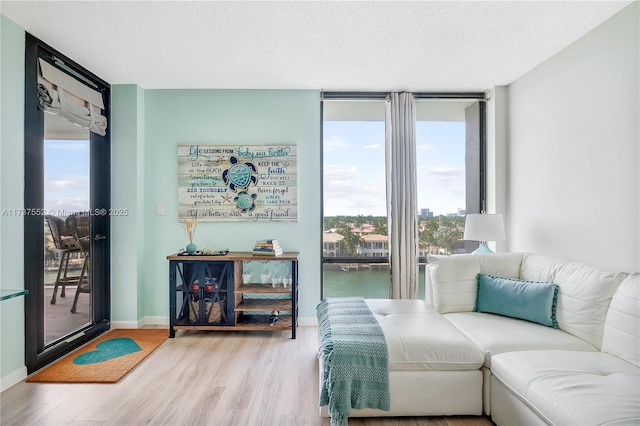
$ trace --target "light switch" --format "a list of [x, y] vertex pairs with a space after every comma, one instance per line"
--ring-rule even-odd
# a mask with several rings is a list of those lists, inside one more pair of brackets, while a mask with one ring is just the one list
[[161, 202], [157, 203], [157, 215], [160, 216], [164, 216], [166, 213], [166, 204]]

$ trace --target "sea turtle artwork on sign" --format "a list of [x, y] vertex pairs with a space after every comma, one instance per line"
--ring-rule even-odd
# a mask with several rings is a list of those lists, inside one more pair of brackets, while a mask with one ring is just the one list
[[289, 144], [252, 145], [239, 144], [233, 145], [206, 144], [208, 145], [178, 144], [178, 212], [180, 220], [198, 217], [200, 221], [243, 221], [268, 222], [297, 221], [297, 146]]

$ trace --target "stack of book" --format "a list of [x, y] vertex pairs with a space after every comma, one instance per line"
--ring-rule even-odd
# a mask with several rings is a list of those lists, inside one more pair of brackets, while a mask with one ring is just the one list
[[254, 255], [277, 256], [281, 255], [283, 252], [282, 248], [279, 245], [277, 240], [258, 240], [255, 244], [252, 252]]

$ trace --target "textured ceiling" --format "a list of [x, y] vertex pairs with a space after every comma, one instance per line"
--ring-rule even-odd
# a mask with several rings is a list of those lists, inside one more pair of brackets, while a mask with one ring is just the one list
[[564, 48], [620, 10], [631, 1], [496, 1], [349, 2], [331, 1], [260, 2], [184, 1], [88, 1], [5, 1], [0, 2], [0, 12], [23, 28], [112, 84], [137, 84], [144, 88], [257, 88], [280, 89], [456, 91], [482, 91], [494, 86], [508, 84]]

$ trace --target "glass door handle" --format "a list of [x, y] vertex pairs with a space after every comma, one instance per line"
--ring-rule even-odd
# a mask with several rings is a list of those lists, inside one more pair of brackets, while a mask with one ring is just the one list
[[105, 240], [106, 238], [107, 237], [103, 235], [98, 233], [98, 234], [95, 235], [94, 238], [95, 241]]

